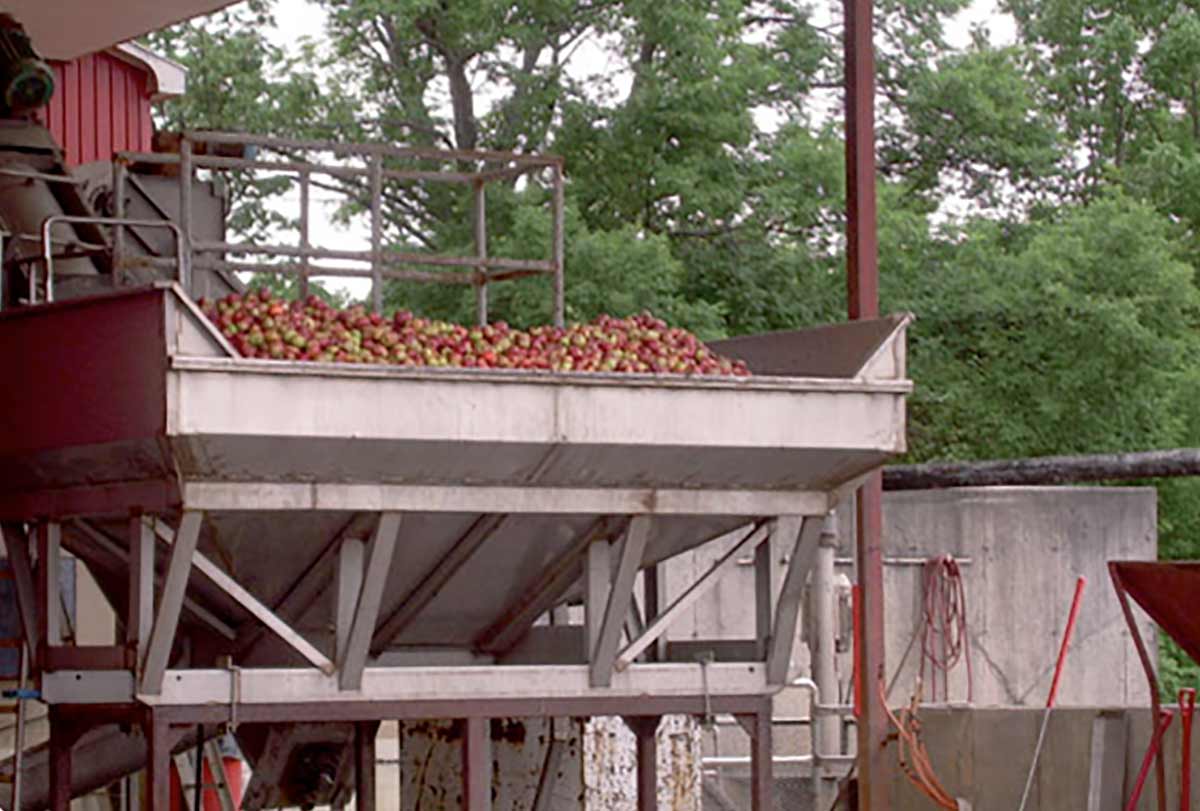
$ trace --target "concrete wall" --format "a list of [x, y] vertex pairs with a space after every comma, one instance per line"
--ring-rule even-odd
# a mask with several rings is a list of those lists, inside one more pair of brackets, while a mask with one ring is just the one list
[[[939, 780], [952, 795], [969, 801], [973, 811], [1011, 811], [1019, 806], [1043, 713], [1036, 708], [1010, 709], [927, 709], [920, 714], [923, 737]], [[1094, 732], [1099, 709], [1074, 707], [1053, 711], [1027, 807], [1028, 811], [1088, 811], [1093, 745], [1100, 743]], [[1150, 739], [1150, 710], [1138, 708], [1102, 711], [1115, 722], [1116, 734], [1107, 737], [1115, 756], [1098, 772], [1097, 811], [1116, 811], [1125, 807]], [[1164, 740], [1168, 808], [1178, 809], [1181, 763], [1181, 726], [1177, 715]], [[897, 771], [892, 784], [893, 808], [897, 811], [924, 811], [932, 805]], [[1137, 807], [1141, 811], [1157, 808], [1153, 769]], [[1200, 787], [1200, 746], [1194, 746], [1190, 766], [1193, 784]], [[1200, 806], [1200, 795], [1193, 793], [1192, 808]]]

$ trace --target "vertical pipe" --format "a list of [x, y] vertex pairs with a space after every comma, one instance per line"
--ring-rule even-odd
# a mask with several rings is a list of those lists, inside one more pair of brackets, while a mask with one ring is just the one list
[[[834, 584], [836, 548], [838, 544], [836, 518], [831, 512], [826, 518], [819, 541], [811, 582], [811, 594], [809, 604], [813, 613], [813, 622], [809, 625], [813, 675], [817, 688], [815, 697], [821, 702], [834, 704], [838, 691], [836, 668], [836, 600]], [[819, 808], [826, 808], [824, 771], [820, 758], [831, 754], [840, 754], [840, 720], [835, 714], [819, 713], [815, 706], [811, 710], [813, 741], [813, 776]]]
[[462, 737], [463, 783], [464, 811], [491, 811], [491, 785], [492, 765], [490, 731], [490, 720], [486, 718], [473, 717], [465, 719], [465, 733]]
[[[667, 575], [665, 563], [659, 563], [643, 570], [643, 598], [645, 619], [647, 626], [657, 618], [665, 606], [667, 597]], [[667, 638], [663, 633], [648, 650], [648, 660], [656, 662], [663, 662], [667, 661], [666, 652]]]
[[[118, 156], [113, 164], [113, 217], [119, 220], [126, 218], [126, 185], [127, 169], [125, 160]], [[124, 277], [126, 241], [125, 227], [117, 223], [113, 229], [113, 272], [116, 286], [122, 286], [126, 281]]]
[[[11, 794], [10, 811], [20, 811], [22, 785], [23, 781], [22, 773], [25, 742], [26, 714], [26, 707], [24, 698], [18, 698], [16, 713], [16, 738], [14, 746], [12, 790]], [[22, 691], [26, 689], [31, 652], [28, 645], [22, 645], [19, 650], [19, 676], [18, 689]]]
[[300, 210], [299, 228], [300, 248], [302, 252], [301, 261], [301, 274], [299, 284], [299, 300], [305, 300], [309, 294], [309, 262], [308, 251], [310, 247], [309, 226], [310, 186], [310, 174], [306, 169], [301, 171], [299, 176]]
[[180, 284], [189, 295], [193, 295], [190, 265], [191, 264], [193, 232], [192, 227], [192, 202], [193, 146], [191, 140], [185, 135], [180, 142], [180, 224], [182, 235], [182, 247], [183, 265], [178, 270]]
[[371, 246], [372, 310], [377, 313], [382, 312], [383, 305], [382, 252], [382, 155], [378, 152], [372, 155], [370, 166]]
[[552, 172], [553, 196], [552, 210], [553, 222], [553, 249], [552, 260], [554, 267], [554, 324], [559, 327], [565, 326], [565, 194], [563, 172], [563, 165], [561, 161], [554, 164]]
[[[477, 178], [473, 184], [473, 200], [474, 242], [477, 258], [486, 259], [488, 255], [486, 220], [486, 189], [483, 181]], [[482, 263], [477, 267], [476, 298], [476, 317], [479, 327], [488, 323], [488, 289], [487, 278], [488, 268]]]
[[[847, 202], [847, 277], [848, 313], [851, 319], [867, 319], [879, 316], [877, 218], [875, 175], [873, 0], [844, 0], [845, 114]], [[856, 565], [861, 596], [858, 607], [863, 643], [855, 648], [856, 665], [864, 692], [858, 729], [859, 808], [865, 811], [882, 811], [890, 806], [885, 779], [887, 765], [884, 756], [887, 722], [876, 685], [884, 676], [884, 630], [882, 548], [882, 474], [876, 470], [857, 493]]]

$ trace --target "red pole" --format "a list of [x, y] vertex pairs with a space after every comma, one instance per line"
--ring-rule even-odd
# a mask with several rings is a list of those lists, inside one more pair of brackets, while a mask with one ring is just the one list
[[1062, 640], [1050, 689], [1047, 699], [1046, 707], [1050, 708], [1054, 706], [1062, 672], [1078, 615], [1084, 590], [1086, 586], [1086, 577], [1080, 575], [1077, 580], [1073, 598], [1065, 631]]
[[1191, 735], [1196, 696], [1196, 690], [1192, 688], [1185, 688], [1180, 690], [1178, 699], [1180, 707], [1182, 730], [1182, 740], [1181, 744], [1182, 760], [1180, 805], [1181, 811], [1190, 811], [1191, 777]]
[[[847, 204], [847, 276], [848, 314], [851, 319], [878, 318], [879, 306], [874, 97], [873, 0], [844, 0], [845, 115]], [[855, 648], [856, 667], [862, 685], [875, 684], [885, 679], [882, 541], [882, 474], [878, 471], [870, 476], [857, 494], [856, 570], [860, 591], [858, 610], [862, 644]], [[890, 807], [887, 764], [883, 753], [889, 726], [883, 705], [884, 697], [873, 690], [865, 691], [859, 707], [857, 772], [860, 810], [865, 811], [885, 811]]]
[[1133, 792], [1126, 806], [1126, 811], [1135, 811], [1152, 763], [1161, 746], [1163, 737], [1173, 718], [1173, 713], [1169, 710], [1164, 709], [1159, 711], [1159, 718], [1134, 786]]

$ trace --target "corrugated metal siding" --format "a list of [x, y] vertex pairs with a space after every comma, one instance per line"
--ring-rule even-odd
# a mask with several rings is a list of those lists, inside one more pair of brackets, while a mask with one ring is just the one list
[[148, 78], [144, 70], [106, 52], [101, 52], [66, 62], [52, 62], [56, 77], [56, 93], [40, 117], [65, 151], [68, 165], [77, 165], [99, 160], [110, 160], [115, 151], [149, 151], [151, 147], [152, 125]]

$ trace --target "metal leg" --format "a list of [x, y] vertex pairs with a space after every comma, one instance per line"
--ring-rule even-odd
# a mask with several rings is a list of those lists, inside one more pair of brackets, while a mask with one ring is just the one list
[[75, 732], [72, 726], [64, 723], [52, 712], [50, 719], [50, 784], [49, 807], [50, 811], [69, 811], [71, 798], [71, 784], [72, 748], [75, 737]]
[[657, 811], [657, 731], [660, 721], [660, 716], [633, 716], [624, 718], [625, 722], [635, 734], [637, 742], [637, 811]]
[[465, 733], [462, 738], [463, 780], [464, 811], [491, 811], [491, 783], [492, 765], [490, 731], [490, 719], [475, 717], [465, 719]]
[[375, 739], [379, 724], [372, 722], [360, 722], [355, 725], [355, 771], [356, 811], [375, 811], [376, 797], [375, 775], [376, 761]]
[[773, 811], [774, 806], [773, 787], [773, 754], [770, 698], [759, 712], [739, 719], [750, 734], [751, 740], [751, 811]]
[[147, 788], [146, 792], [148, 811], [170, 811], [170, 797], [171, 737], [169, 724], [158, 718], [151, 712], [144, 724], [144, 732], [147, 742], [147, 771], [146, 778]]
[[857, 671], [860, 675], [862, 695], [858, 728], [858, 781], [860, 796], [860, 808], [866, 811], [886, 811], [890, 806], [887, 788], [888, 765], [884, 746], [888, 730], [888, 724], [878, 686], [884, 679], [884, 604], [882, 562], [882, 474], [876, 472], [858, 493], [858, 532], [856, 556], [860, 595], [858, 610], [860, 615], [861, 645], [855, 652]]

